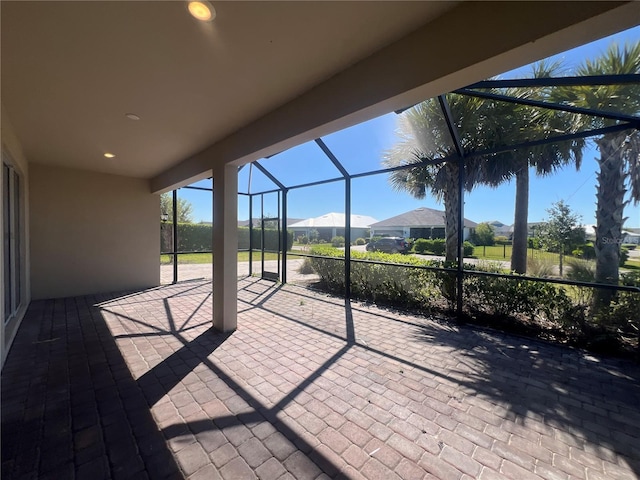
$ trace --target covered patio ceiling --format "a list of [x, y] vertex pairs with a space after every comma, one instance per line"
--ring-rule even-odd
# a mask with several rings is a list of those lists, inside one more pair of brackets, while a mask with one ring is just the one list
[[[185, 2], [2, 2], [2, 103], [31, 162], [152, 179], [151, 190], [161, 192], [209, 175], [215, 162], [248, 162], [333, 131], [385, 113], [629, 27], [640, 22], [639, 8], [631, 2], [519, 2], [494, 4], [485, 2], [215, 2], [218, 18], [211, 24], [200, 24], [187, 15]], [[138, 114], [141, 120], [128, 120], [126, 113]], [[103, 158], [105, 152], [115, 153], [114, 159]]]

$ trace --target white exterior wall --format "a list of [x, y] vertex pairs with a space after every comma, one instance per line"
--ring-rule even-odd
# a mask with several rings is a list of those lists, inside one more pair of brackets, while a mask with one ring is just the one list
[[151, 193], [148, 180], [62, 168], [30, 164], [31, 217], [31, 278], [33, 299], [64, 297], [151, 287], [160, 285], [160, 197]]

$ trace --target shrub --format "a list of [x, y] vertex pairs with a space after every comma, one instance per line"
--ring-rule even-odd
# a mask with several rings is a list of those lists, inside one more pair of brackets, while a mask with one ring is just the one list
[[[640, 292], [617, 292], [608, 308], [600, 312], [590, 312], [593, 288], [578, 286], [559, 286], [535, 280], [525, 280], [518, 276], [508, 278], [474, 275], [470, 273], [464, 277], [464, 305], [474, 318], [482, 323], [509, 330], [552, 338], [574, 345], [602, 352], [619, 354], [636, 348], [640, 320], [637, 306], [640, 302]], [[422, 266], [439, 268], [451, 266], [441, 261], [431, 261], [405, 255], [353, 251], [351, 255], [351, 291], [354, 298], [424, 311], [453, 309], [455, 294], [455, 274], [447, 271], [416, 268]], [[344, 251], [327, 245], [314, 247], [309, 261], [325, 288], [342, 294], [345, 284]], [[504, 273], [501, 262], [479, 262], [478, 265], [464, 265], [465, 270]], [[591, 264], [583, 260], [568, 258], [569, 272], [577, 272], [580, 268], [588, 272]], [[622, 283], [629, 286], [640, 285], [640, 272], [622, 273]], [[357, 260], [371, 260], [385, 263], [375, 264]]]
[[593, 282], [595, 279], [595, 262], [590, 260], [583, 260], [569, 257], [565, 259], [568, 267], [566, 277], [572, 280], [587, 282]]
[[[451, 276], [447, 273], [413, 268], [408, 269], [402, 265], [442, 266], [443, 262], [422, 260], [417, 258], [400, 254], [389, 254], [378, 252], [354, 252], [350, 253], [353, 260], [372, 260], [387, 263], [383, 264], [366, 263], [355, 261], [351, 263], [351, 292], [355, 298], [393, 304], [399, 306], [426, 309], [439, 302], [443, 304], [443, 278]], [[312, 267], [319, 275], [323, 284], [330, 290], [341, 292], [344, 288], [344, 251], [332, 247], [322, 246], [312, 248], [311, 254], [326, 258], [311, 257]]]
[[503, 236], [496, 236], [495, 239], [495, 243], [499, 245], [508, 245], [511, 243], [508, 238], [509, 237]]
[[554, 268], [555, 264], [552, 260], [544, 257], [540, 258], [536, 257], [535, 258], [527, 257], [527, 273], [532, 276], [543, 278], [547, 278], [552, 276], [554, 272]]
[[541, 243], [540, 238], [536, 237], [531, 237], [527, 239], [528, 248], [539, 249], [541, 248]]
[[490, 223], [484, 222], [476, 226], [475, 230], [472, 234], [472, 238], [473, 242], [477, 245], [485, 245], [489, 246], [494, 245], [495, 241], [495, 229]]
[[573, 322], [574, 307], [570, 299], [564, 291], [548, 283], [512, 278], [501, 278], [472, 276], [465, 279], [465, 295], [468, 305], [474, 310], [505, 318], [512, 317], [516, 314], [526, 317], [531, 323], [539, 319], [546, 322], [567, 324]]
[[440, 256], [444, 254], [446, 247], [446, 243], [445, 239], [423, 239], [421, 238], [416, 240], [413, 244], [413, 249], [416, 253], [421, 254], [429, 253]]
[[589, 335], [587, 339], [587, 347], [591, 350], [602, 353], [609, 354], [619, 353], [625, 349], [629, 350], [634, 347], [637, 352], [638, 332], [640, 328], [640, 314], [638, 310], [638, 304], [640, 304], [640, 292], [618, 292], [606, 310], [598, 312], [594, 315], [594, 323], [589, 326]]
[[473, 255], [474, 251], [474, 245], [468, 241], [463, 242], [463, 256], [466, 257], [470, 257]]
[[640, 271], [629, 272], [621, 273], [621, 281], [622, 285], [627, 286], [633, 286], [640, 287]]
[[428, 249], [429, 244], [429, 240], [421, 238], [420, 238], [415, 241], [413, 245], [413, 249], [416, 253], [420, 254], [424, 254]]
[[623, 247], [620, 249], [619, 266], [621, 267], [625, 266], [624, 265], [627, 261], [629, 257], [629, 250]]
[[355, 241], [355, 245], [365, 245], [367, 243], [365, 239], [363, 238], [357, 238]]
[[587, 260], [591, 260], [596, 258], [594, 245], [590, 244], [582, 244], [572, 251], [573, 256]]
[[[213, 228], [212, 224], [177, 223], [178, 247], [178, 251], [212, 251]], [[265, 228], [265, 248], [269, 250], [277, 250], [279, 245], [281, 232], [276, 228]], [[249, 249], [249, 227], [238, 227], [238, 248], [242, 250]], [[253, 242], [253, 247], [257, 249], [260, 248], [262, 238], [260, 228], [252, 228]], [[165, 245], [170, 239], [171, 235], [169, 230], [167, 235], [162, 235], [162, 251], [172, 251], [172, 245]], [[287, 230], [287, 250], [290, 250], [293, 244], [293, 231]], [[162, 229], [171, 229], [171, 224], [162, 224]]]
[[431, 244], [429, 249], [434, 255], [441, 256], [445, 253], [446, 247], [446, 240], [444, 239], [432, 239], [434, 240], [430, 240]]
[[309, 242], [309, 240], [306, 235], [303, 235], [298, 238], [298, 242], [304, 245], [308, 244]]
[[331, 245], [334, 247], [344, 247], [345, 245], [345, 240], [343, 236], [333, 236], [331, 240]]
[[178, 251], [212, 251], [213, 226], [209, 224], [179, 223], [177, 225], [178, 247]]
[[638, 309], [640, 302], [640, 293], [634, 292], [619, 292], [610, 306], [606, 319], [607, 324], [611, 326], [621, 328], [629, 334], [637, 336], [640, 325], [640, 321]]
[[318, 230], [314, 229], [313, 229], [308, 232], [309, 242], [310, 243], [317, 243], [319, 238], [319, 234]]
[[[280, 237], [282, 232], [279, 232], [278, 229], [265, 228], [264, 233], [265, 249], [270, 250], [277, 250], [280, 242]], [[249, 227], [238, 227], [238, 248], [244, 250], [249, 249]], [[262, 236], [260, 228], [252, 228], [253, 246], [254, 249], [259, 249], [261, 245]], [[287, 232], [287, 250], [291, 250], [293, 243], [293, 231], [289, 230]]]
[[[484, 260], [479, 260], [474, 266], [473, 270], [491, 273], [504, 273], [502, 264], [500, 261]], [[466, 265], [465, 268], [470, 269], [466, 267]]]
[[315, 273], [315, 271], [313, 268], [312, 264], [311, 259], [307, 257], [308, 258], [304, 258], [304, 260], [300, 266], [298, 267], [297, 272], [303, 275], [307, 275]]

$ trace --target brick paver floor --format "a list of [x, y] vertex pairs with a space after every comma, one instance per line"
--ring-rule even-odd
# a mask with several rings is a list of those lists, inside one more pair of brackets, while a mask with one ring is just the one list
[[277, 479], [365, 478], [372, 479], [529, 479], [628, 479], [640, 476], [640, 368], [628, 362], [601, 359], [570, 349], [468, 327], [461, 327], [342, 300], [295, 286], [283, 286], [250, 278], [239, 282], [239, 329], [231, 335], [211, 330], [211, 285], [193, 281], [136, 293], [33, 302], [19, 332], [2, 374], [2, 479], [100, 479], [104, 478]]

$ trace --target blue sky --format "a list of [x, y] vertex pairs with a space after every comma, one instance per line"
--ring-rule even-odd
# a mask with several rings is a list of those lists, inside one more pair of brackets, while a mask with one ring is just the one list
[[[583, 163], [579, 172], [573, 167], [566, 167], [554, 175], [542, 178], [530, 175], [529, 222], [543, 221], [547, 216], [546, 210], [555, 202], [562, 199], [576, 212], [581, 215], [583, 224], [595, 224], [595, 201], [597, 166], [595, 159], [599, 154], [590, 140], [583, 154]], [[322, 139], [351, 174], [380, 169], [382, 153], [394, 144], [397, 114], [391, 113], [327, 136]], [[444, 209], [433, 197], [417, 201], [406, 193], [393, 191], [388, 185], [388, 175], [382, 174], [352, 180], [352, 213], [370, 216], [382, 220], [422, 206], [439, 209]], [[269, 159], [264, 159], [260, 162], [287, 187], [341, 176], [315, 143], [311, 142], [293, 148]], [[495, 189], [480, 187], [465, 195], [465, 217], [477, 222], [499, 220], [506, 224], [513, 224], [515, 185], [513, 181]], [[344, 183], [340, 181], [327, 185], [291, 190], [288, 197], [288, 216], [295, 218], [315, 217], [330, 212], [344, 212]], [[606, 50], [613, 41], [622, 44], [640, 39], [640, 26], [552, 57], [561, 60], [570, 69], [578, 65], [586, 58], [594, 58]], [[194, 221], [211, 221], [211, 200], [208, 192], [181, 189], [178, 194], [194, 204]], [[250, 175], [253, 192], [276, 188], [256, 167], [250, 169], [248, 165], [239, 173], [239, 190], [246, 192]], [[640, 227], [640, 207], [629, 204], [625, 209], [626, 227]], [[264, 213], [275, 216], [277, 210], [277, 194], [265, 195]], [[249, 218], [247, 199], [240, 195], [238, 219]], [[503, 78], [527, 76], [531, 68], [526, 66], [499, 76]], [[260, 202], [256, 197], [254, 201], [254, 217], [259, 216]], [[202, 181], [197, 185], [210, 185], [210, 181]]]

